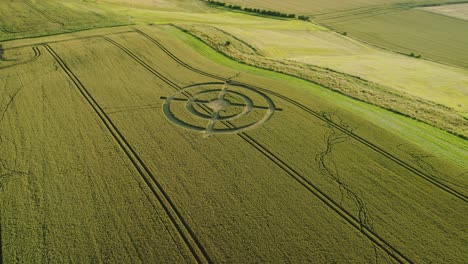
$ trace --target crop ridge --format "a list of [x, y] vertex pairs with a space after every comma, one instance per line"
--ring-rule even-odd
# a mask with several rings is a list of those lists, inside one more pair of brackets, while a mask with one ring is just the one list
[[[246, 142], [279, 167], [300, 184], [320, 200], [328, 207], [337, 213], [338, 215], [364, 235], [375, 245], [382, 249], [390, 256], [399, 263], [412, 263], [414, 262], [400, 252], [377, 234], [371, 230], [358, 219], [341, 206], [325, 193], [318, 188], [304, 176], [299, 173], [293, 168], [270, 151], [253, 138], [244, 132], [236, 134], [239, 136]], [[137, 61], [142, 61], [137, 56], [130, 51], [124, 51]], [[171, 82], [165, 82], [176, 90], [181, 90], [181, 87]], [[229, 128], [233, 128], [235, 126], [228, 121], [220, 121]], [[232, 81], [228, 78], [224, 78], [218, 77], [225, 81]], [[201, 106], [204, 110], [210, 112], [202, 104]], [[151, 72], [157, 71], [153, 69]], [[188, 93], [186, 96], [190, 96]]]
[[[294, 100], [275, 92], [253, 85], [236, 81], [232, 83], [236, 83], [249, 86], [261, 91], [274, 95], [298, 107], [326, 123], [330, 123], [334, 127], [347, 134], [354, 139], [378, 153], [418, 176], [443, 190], [457, 198], [465, 202], [468, 202], [468, 196], [440, 182], [430, 175], [416, 168], [392, 154], [354, 133], [349, 131], [344, 127], [336, 123], [325, 118], [318, 112], [309, 108], [306, 106]], [[197, 69], [185, 63], [173, 54], [152, 37], [137, 29], [135, 31], [143, 35], [159, 47], [170, 57], [181, 64], [184, 67], [200, 74], [220, 80], [225, 80], [225, 78]]]
[[122, 149], [147, 185], [162, 206], [165, 212], [187, 246], [195, 259], [199, 263], [211, 263], [212, 261], [198, 240], [190, 227], [182, 217], [180, 213], [170, 198], [164, 190], [159, 182], [139, 156], [127, 140], [100, 106], [77, 77], [53, 49], [47, 44], [43, 45], [60, 66], [77, 88], [86, 101], [87, 101]]

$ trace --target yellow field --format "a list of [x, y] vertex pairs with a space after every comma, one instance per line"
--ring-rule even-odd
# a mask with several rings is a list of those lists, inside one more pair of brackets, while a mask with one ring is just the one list
[[468, 20], [468, 3], [463, 3], [461, 4], [455, 4], [445, 5], [435, 6], [420, 8], [422, 10], [434, 13], [448, 16], [465, 20]]

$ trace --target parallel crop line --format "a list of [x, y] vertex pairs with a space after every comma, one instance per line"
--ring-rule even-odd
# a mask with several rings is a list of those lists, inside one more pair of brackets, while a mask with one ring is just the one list
[[[400, 263], [414, 263], [409, 259], [374, 232], [361, 224], [358, 219], [337, 203], [322, 191], [314, 185], [285, 162], [280, 159], [265, 147], [248, 135], [244, 133], [237, 134], [245, 141], [257, 150], [283, 170], [290, 176], [297, 181], [310, 192], [318, 198], [328, 207], [334, 211], [346, 221], [363, 234], [378, 247], [385, 251], [393, 258]], [[118, 43], [118, 47], [151, 72], [156, 72], [158, 77], [162, 75], [152, 68], [130, 51]], [[181, 87], [171, 81], [168, 82], [166, 78], [160, 80], [162, 80], [175, 89], [180, 91]], [[228, 122], [221, 122], [228, 127], [233, 127], [232, 123]], [[210, 112], [205, 107], [204, 110]], [[222, 79], [226, 81], [228, 79]], [[189, 94], [185, 96], [190, 96]]]
[[44, 46], [72, 81], [81, 94], [92, 108], [117, 142], [152, 192], [162, 206], [165, 212], [198, 263], [210, 263], [212, 262], [206, 252], [197, 239], [191, 229], [181, 215], [172, 201], [164, 190], [159, 182], [119, 130], [82, 83], [77, 77], [53, 49], [49, 45], [45, 44]]

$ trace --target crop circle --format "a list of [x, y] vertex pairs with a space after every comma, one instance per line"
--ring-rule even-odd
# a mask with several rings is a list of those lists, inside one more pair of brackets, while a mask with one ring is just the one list
[[[160, 97], [164, 100], [163, 111], [168, 120], [177, 125], [184, 128], [202, 133], [207, 136], [218, 134], [228, 134], [237, 133], [259, 127], [271, 118], [276, 109], [272, 100], [264, 94], [248, 86], [244, 85], [227, 82], [212, 82], [208, 83], [200, 83], [187, 86], [169, 97]], [[258, 109], [264, 113], [262, 117], [237, 127], [230, 122], [243, 118], [250, 114], [254, 109]], [[181, 110], [198, 119], [206, 121], [206, 125], [202, 126], [189, 121], [184, 120], [173, 110]], [[217, 128], [216, 126], [220, 121], [223, 125], [223, 128]], [[255, 97], [255, 101], [252, 97]]]

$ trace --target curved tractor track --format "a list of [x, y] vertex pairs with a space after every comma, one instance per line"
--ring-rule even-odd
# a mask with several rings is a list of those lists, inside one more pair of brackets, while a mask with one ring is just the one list
[[192, 254], [197, 263], [212, 263], [212, 262], [206, 251], [201, 244], [168, 195], [164, 190], [159, 182], [124, 136], [109, 117], [83, 84], [61, 58], [48, 44], [44, 44], [44, 46], [50, 54], [59, 65], [73, 83], [80, 93], [85, 99], [117, 142], [125, 154], [131, 162], [151, 191], [158, 200], [171, 222], [177, 230]]
[[[284, 171], [291, 177], [324, 203], [328, 207], [335, 212], [357, 230], [369, 239], [375, 246], [380, 248], [386, 252], [389, 256], [399, 263], [412, 263], [414, 262], [377, 234], [370, 228], [362, 224], [360, 220], [325, 193], [316, 186], [304, 176], [274, 154], [264, 146], [253, 138], [244, 132], [236, 134], [240, 137], [247, 143], [257, 150]], [[128, 55], [154, 75], [162, 80], [177, 91], [184, 89], [170, 80], [154, 69], [125, 47], [111, 39], [104, 37], [105, 39]], [[158, 43], [165, 52], [167, 51], [169, 56], [174, 59], [182, 65], [187, 65], [180, 60], [174, 55], [166, 50], [162, 45]], [[227, 127], [233, 129], [236, 127], [228, 121], [220, 121]], [[208, 114], [211, 114], [211, 110], [201, 103], [199, 106]], [[229, 79], [218, 77], [215, 78], [224, 81], [229, 81]], [[186, 97], [190, 98], [191, 94], [183, 93]], [[247, 84], [241, 84], [243, 85], [250, 86]], [[205, 76], [211, 75], [210, 73]], [[140, 34], [144, 34], [142, 31]]]
[[40, 50], [37, 45], [35, 46], [33, 46], [32, 49], [34, 52], [34, 56], [24, 61], [19, 62], [14, 64], [4, 66], [0, 66], [0, 70], [9, 68], [17, 66], [26, 64], [35, 60], [39, 58], [42, 54]]
[[[289, 103], [294, 105], [331, 126], [346, 134], [355, 140], [404, 168], [421, 178], [459, 199], [465, 202], [468, 202], [468, 196], [460, 192], [441, 182], [435, 177], [416, 168], [399, 158], [349, 130], [348, 128], [330, 120], [323, 116], [321, 113], [311, 109], [304, 105], [294, 100], [275, 92], [253, 85], [236, 81], [231, 82], [249, 86], [261, 91], [275, 96]], [[224, 81], [229, 79], [206, 72], [193, 67], [185, 63], [168, 50], [159, 42], [147, 34], [139, 30], [135, 31], [140, 34], [155, 44], [170, 57], [184, 67], [192, 71], [208, 77]]]

